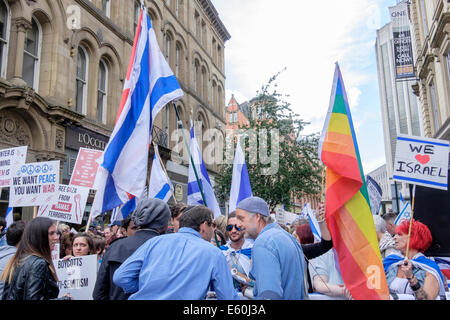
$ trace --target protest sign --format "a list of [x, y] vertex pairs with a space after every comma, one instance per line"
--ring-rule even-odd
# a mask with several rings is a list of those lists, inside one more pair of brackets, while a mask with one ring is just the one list
[[27, 146], [18, 147], [14, 148], [0, 150], [0, 188], [5, 187], [10, 187], [11, 183], [11, 178], [13, 174], [12, 172], [14, 167], [22, 165], [26, 162]]
[[42, 162], [36, 163], [31, 163], [18, 166], [13, 169], [12, 182], [10, 189], [9, 202], [9, 207], [17, 207], [38, 206], [50, 203], [57, 200], [59, 192], [59, 184], [60, 162], [59, 160], [57, 161]]
[[59, 260], [60, 256], [60, 243], [56, 243], [55, 246], [54, 250], [51, 251], [51, 254], [52, 260]]
[[100, 164], [96, 161], [103, 155], [103, 151], [96, 150], [83, 148], [80, 148], [74, 168], [71, 179], [69, 184], [88, 188], [95, 189], [94, 184], [98, 169], [99, 165]]
[[93, 300], [92, 295], [97, 277], [97, 255], [91, 255], [87, 256], [75, 257], [67, 260], [54, 260], [53, 262], [58, 277], [59, 297], [61, 297], [68, 293], [76, 300]]
[[382, 198], [382, 190], [381, 188], [375, 180], [369, 176], [367, 176], [367, 189], [369, 196], [370, 203], [371, 209], [373, 215], [378, 215], [380, 209]]
[[75, 186], [59, 185], [59, 194], [57, 200], [52, 203], [48, 203], [39, 207], [39, 210], [37, 216], [42, 216], [57, 220], [75, 224], [81, 224], [89, 192], [89, 188]]
[[393, 179], [400, 182], [406, 182], [411, 184], [424, 186], [443, 190], [447, 190], [448, 186], [447, 178], [450, 146], [449, 141], [420, 137], [412, 137], [404, 135], [399, 135], [397, 139], [396, 158], [395, 156]]

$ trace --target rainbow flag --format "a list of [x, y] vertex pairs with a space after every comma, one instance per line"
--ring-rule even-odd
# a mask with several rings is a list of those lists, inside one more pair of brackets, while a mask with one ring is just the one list
[[326, 221], [332, 237], [334, 247], [338, 253], [339, 267], [345, 284], [355, 300], [368, 300], [389, 299], [389, 294], [374, 224], [370, 207], [370, 203], [360, 158], [358, 146], [347, 97], [339, 65], [336, 66], [330, 105], [319, 146], [319, 156], [327, 167], [326, 180]]

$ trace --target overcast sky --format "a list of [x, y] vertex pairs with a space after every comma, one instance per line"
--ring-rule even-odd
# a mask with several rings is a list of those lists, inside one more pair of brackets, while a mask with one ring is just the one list
[[365, 174], [369, 173], [386, 162], [385, 157], [375, 50], [376, 30], [390, 21], [388, 7], [396, 4], [396, 0], [323, 0], [319, 1], [285, 0], [212, 0], [224, 24], [231, 35], [231, 39], [225, 44], [226, 94], [227, 104], [233, 92], [239, 104], [254, 97], [256, 93], [270, 78], [285, 67], [287, 68], [278, 79], [278, 92], [290, 95], [288, 99], [293, 109], [302, 119], [311, 123], [304, 131], [305, 134], [321, 131], [329, 105], [335, 62], [339, 63], [349, 99]]

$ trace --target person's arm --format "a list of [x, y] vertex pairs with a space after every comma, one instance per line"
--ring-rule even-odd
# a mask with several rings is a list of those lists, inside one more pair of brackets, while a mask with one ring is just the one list
[[327, 224], [325, 218], [325, 204], [321, 203], [320, 202], [319, 207], [316, 216], [317, 222], [318, 220], [319, 227], [321, 231], [321, 236], [323, 240], [330, 241], [332, 240], [331, 235], [327, 226]]
[[114, 273], [113, 277], [113, 281], [115, 285], [123, 289], [124, 293], [128, 294], [136, 292], [139, 290], [139, 275], [142, 268], [144, 259], [147, 255], [148, 247], [147, 243], [145, 243], [140, 247], [127, 259], [123, 263]]
[[270, 300], [282, 299], [283, 295], [283, 290], [281, 284], [281, 266], [276, 256], [268, 249], [260, 246], [254, 246], [252, 249], [253, 262], [252, 273], [256, 280], [257, 295], [254, 299], [272, 299]]
[[418, 280], [415, 276], [412, 271], [412, 262], [406, 259], [404, 264], [401, 265], [401, 269], [408, 280], [412, 289], [413, 289], [416, 300], [435, 300], [439, 293], [439, 284], [436, 278], [431, 274], [427, 272], [426, 275], [423, 286], [421, 286]]
[[47, 274], [51, 272], [50, 271], [46, 261], [42, 259], [37, 259], [32, 265], [26, 280], [24, 287], [23, 300], [44, 300], [45, 296], [45, 290], [46, 276], [53, 276]]
[[97, 275], [97, 279], [95, 285], [93, 293], [93, 299], [96, 300], [109, 300], [110, 281], [109, 268], [109, 257], [108, 253], [106, 253], [103, 258]]
[[312, 244], [301, 245], [304, 255], [308, 260], [314, 259], [324, 254], [330, 250], [333, 246], [333, 242], [330, 240], [328, 241], [322, 238], [321, 242]]
[[239, 300], [239, 296], [234, 288], [232, 276], [225, 257], [221, 252], [217, 257], [216, 262], [213, 268], [212, 290], [216, 292], [217, 300]]
[[314, 277], [313, 282], [313, 287], [316, 292], [332, 297], [345, 297], [346, 295], [346, 290], [345, 286], [342, 286], [334, 285], [328, 282], [328, 277], [325, 275], [318, 274]]

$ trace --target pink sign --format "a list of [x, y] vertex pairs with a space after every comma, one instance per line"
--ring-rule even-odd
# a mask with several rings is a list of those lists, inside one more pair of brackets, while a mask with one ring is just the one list
[[97, 160], [103, 155], [103, 151], [96, 150], [83, 148], [80, 148], [74, 169], [71, 176], [70, 185], [86, 187], [93, 189], [95, 180], [97, 173], [99, 165], [96, 160]]

